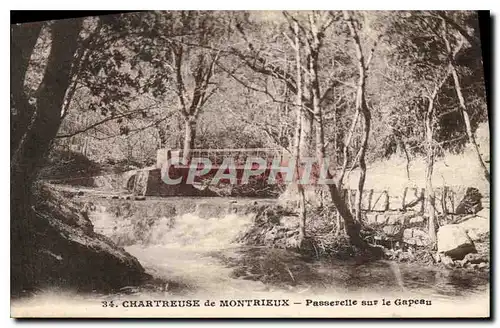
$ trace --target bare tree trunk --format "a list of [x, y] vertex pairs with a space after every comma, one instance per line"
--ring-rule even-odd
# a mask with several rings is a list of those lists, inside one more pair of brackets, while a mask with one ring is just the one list
[[408, 180], [410, 180], [410, 156], [408, 150], [404, 141], [400, 140], [399, 139], [400, 146], [402, 150], [404, 153], [406, 161], [405, 165], [406, 175]]
[[343, 147], [343, 162], [338, 180], [337, 179], [338, 188], [342, 191], [344, 177], [346, 172], [349, 160], [349, 148], [359, 116], [359, 108], [356, 108], [354, 116]]
[[439, 91], [442, 87], [448, 78], [451, 70], [449, 68], [440, 82], [436, 84], [432, 94], [428, 98], [429, 102], [425, 118], [425, 133], [427, 153], [426, 160], [426, 180], [425, 201], [427, 214], [429, 218], [428, 225], [429, 236], [432, 244], [435, 245], [437, 240], [436, 231], [435, 206], [435, 196], [432, 183], [432, 178], [434, 161], [433, 134], [434, 104], [435, 100]]
[[[447, 28], [447, 23], [453, 23], [444, 13], [440, 16], [443, 20], [442, 24], [443, 26], [443, 36], [448, 54], [450, 65], [451, 73], [453, 77], [454, 85], [463, 119], [465, 124], [467, 136], [476, 154], [479, 163], [483, 171], [483, 175], [488, 182], [491, 180], [489, 171], [486, 166], [484, 161], [481, 156], [478, 145], [471, 127], [470, 120], [462, 90], [458, 73], [456, 67], [456, 56], [462, 48], [462, 39], [454, 50], [452, 50], [448, 37]], [[463, 37], [470, 37], [468, 34], [464, 34], [460, 29], [459, 31]], [[473, 44], [470, 38], [467, 39]]]
[[[310, 55], [309, 57], [311, 61], [309, 66], [311, 79], [313, 111], [315, 113], [316, 143], [316, 152], [318, 164], [321, 165], [324, 163], [325, 156], [323, 124], [322, 119], [322, 109], [320, 105], [320, 96], [318, 70], [319, 69], [318, 60], [319, 49], [322, 41], [319, 38], [319, 34], [316, 28], [314, 19], [311, 15], [310, 18], [311, 31], [313, 36], [312, 42], [310, 44]], [[336, 184], [327, 184], [332, 201], [338, 212], [342, 217], [345, 223], [345, 228], [351, 243], [356, 246], [363, 249], [369, 245], [360, 237], [360, 225], [356, 223], [352, 215], [341, 196]], [[326, 173], [327, 179], [331, 179], [333, 177], [327, 168]]]
[[463, 117], [469, 141], [473, 147], [474, 150], [477, 157], [478, 162], [483, 170], [483, 174], [486, 180], [490, 183], [490, 175], [489, 171], [486, 166], [484, 161], [481, 156], [479, 148], [473, 132], [471, 126], [469, 115], [466, 107], [465, 102], [463, 95], [458, 74], [455, 67], [453, 61], [450, 66], [454, 82], [455, 89], [457, 96], [459, 100], [460, 109]]
[[176, 120], [176, 123], [177, 130], [175, 146], [178, 150], [181, 150], [183, 147], [184, 142], [183, 139], [182, 133], [184, 128], [183, 125], [183, 121], [182, 117], [181, 117]]
[[432, 179], [434, 160], [433, 137], [433, 125], [432, 127], [434, 109], [433, 98], [429, 100], [428, 110], [426, 114], [425, 123], [427, 156], [426, 157], [426, 209], [428, 216], [428, 230], [430, 239], [432, 244], [436, 243], [437, 239], [435, 225], [435, 196], [432, 183]]
[[356, 108], [361, 111], [364, 120], [362, 128], [362, 138], [358, 162], [360, 169], [360, 173], [355, 201], [355, 216], [357, 221], [361, 223], [361, 213], [362, 197], [366, 176], [366, 160], [365, 162], [366, 153], [370, 131], [371, 121], [371, 115], [366, 102], [366, 89], [367, 71], [376, 43], [373, 48], [369, 58], [365, 61], [359, 36], [351, 18], [347, 11], [344, 11], [344, 18], [347, 22], [352, 37], [355, 45], [357, 59], [358, 61], [358, 72], [359, 76], [358, 81], [356, 101]]
[[313, 39], [310, 45], [309, 52], [309, 74], [311, 79], [310, 84], [315, 129], [316, 156], [319, 166], [323, 164], [325, 157], [324, 134], [322, 109], [320, 106], [320, 90], [318, 72], [319, 51], [320, 43], [318, 39], [318, 35], [312, 16], [310, 16]]
[[161, 124], [156, 124], [156, 128], [158, 133], [159, 139], [159, 145], [160, 149], [165, 149], [167, 146], [167, 138], [165, 130], [159, 125]]
[[[297, 82], [296, 105], [296, 114], [297, 118], [296, 125], [294, 149], [294, 158], [296, 165], [296, 173], [299, 174], [300, 160], [302, 155], [302, 151], [305, 151], [303, 137], [304, 139], [304, 124], [308, 124], [304, 120], [302, 101], [302, 85], [301, 62], [300, 50], [299, 33], [299, 27], [297, 22], [294, 22], [293, 28], [295, 36], [293, 45], [296, 56], [296, 78]], [[297, 184], [299, 195], [299, 205], [299, 247], [302, 247], [304, 240], [306, 237], [306, 220], [307, 218], [305, 193], [303, 185], [299, 182], [297, 176]]]
[[[304, 187], [297, 181], [297, 188], [299, 195], [299, 247], [301, 246], [306, 236], [306, 220], [307, 216], [306, 209], [306, 203]], [[301, 142], [301, 134], [302, 116], [301, 101], [297, 101], [296, 112], [297, 119], [296, 123], [295, 136], [294, 144], [293, 157], [296, 162], [296, 174], [300, 173], [299, 172], [299, 163], [301, 156], [300, 148]], [[298, 59], [300, 64], [300, 54], [297, 54]], [[300, 76], [300, 72], [296, 75]]]
[[366, 152], [370, 130], [370, 117], [369, 113], [364, 115], [363, 114], [364, 120], [362, 135], [362, 141], [358, 163], [359, 163], [360, 173], [355, 201], [355, 217], [358, 222], [361, 222], [362, 204], [362, 198], [366, 177], [366, 163], [365, 159], [366, 155]]
[[194, 147], [195, 138], [196, 132], [196, 120], [194, 117], [190, 116], [185, 119], [185, 135], [183, 149], [183, 163], [185, 164], [189, 163], [189, 162], [191, 158], [191, 151]]
[[310, 156], [311, 154], [312, 137], [313, 123], [313, 118], [311, 114], [308, 109], [302, 109], [301, 114], [301, 119], [300, 148], [300, 152], [301, 156]]
[[337, 237], [341, 236], [340, 235], [340, 232], [345, 230], [340, 230], [342, 229], [341, 224], [340, 215], [337, 211], [336, 216], [336, 227], [335, 234], [333, 234]]
[[470, 119], [461, 95], [460, 86], [456, 84], [457, 91], [457, 95], [460, 91], [461, 107], [463, 118], [466, 126], [466, 130], [468, 135], [469, 141], [472, 145], [476, 154], [479, 163], [483, 171], [483, 174], [486, 180], [489, 182], [491, 181], [490, 173], [486, 166], [484, 161], [481, 156], [479, 148], [473, 132], [471, 126]]
[[[367, 248], [368, 244], [361, 238], [360, 233], [360, 229], [361, 227], [359, 223], [355, 222], [354, 218], [346, 205], [345, 201], [341, 197], [340, 193], [335, 184], [329, 184], [328, 186], [331, 198], [337, 210], [344, 221], [344, 229], [348, 236], [351, 243], [356, 246], [362, 249]], [[327, 178], [331, 178], [331, 176], [328, 172]]]

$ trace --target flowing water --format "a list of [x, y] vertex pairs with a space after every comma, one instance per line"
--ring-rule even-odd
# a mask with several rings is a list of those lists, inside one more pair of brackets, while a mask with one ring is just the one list
[[[148, 273], [157, 279], [143, 286], [131, 286], [116, 294], [108, 295], [95, 294], [87, 295], [62, 291], [45, 291], [30, 299], [14, 303], [12, 309], [19, 316], [52, 316], [149, 317], [252, 317], [291, 317], [296, 316], [329, 317], [444, 316], [453, 317], [461, 313], [479, 316], [487, 316], [489, 303], [489, 278], [487, 272], [455, 270], [384, 261], [313, 259], [289, 250], [265, 247], [252, 247], [233, 242], [252, 225], [253, 215], [229, 214], [218, 214], [211, 217], [201, 216], [196, 212], [176, 215], [171, 217], [149, 213], [156, 208], [145, 201], [141, 211], [132, 210], [134, 219], [148, 223], [143, 225], [138, 238], [136, 232], [132, 232], [130, 217], [122, 213], [118, 215], [109, 206], [100, 206], [91, 216], [95, 230], [122, 244], [128, 252], [137, 257]], [[214, 300], [257, 299], [288, 299], [293, 302], [291, 307], [263, 308], [202, 307], [185, 309], [161, 308], [124, 308], [123, 300], [179, 300], [185, 299]], [[307, 299], [322, 300], [378, 300], [378, 306], [330, 308], [306, 306]], [[432, 300], [432, 305], [444, 304], [425, 308], [415, 306], [404, 309], [380, 306], [381, 300], [418, 299]], [[110, 301], [120, 304], [117, 309], [111, 309], [103, 304]], [[115, 233], [122, 235], [119, 239]]]
[[367, 294], [401, 294], [416, 295], [441, 299], [451, 299], [455, 297], [467, 297], [484, 294], [489, 290], [488, 274], [484, 272], [455, 270], [386, 261], [378, 261], [366, 262], [355, 259], [350, 260], [312, 259], [288, 250], [265, 247], [246, 246], [232, 242], [252, 224], [252, 215], [227, 214], [221, 217], [201, 218], [194, 214], [184, 214], [176, 219], [174, 224], [165, 219], [157, 221], [152, 227], [147, 242], [126, 247], [127, 251], [138, 258], [149, 273], [168, 282], [167, 290], [171, 289], [173, 294], [186, 295], [208, 295], [231, 297], [269, 295], [269, 293], [289, 293], [309, 295]]

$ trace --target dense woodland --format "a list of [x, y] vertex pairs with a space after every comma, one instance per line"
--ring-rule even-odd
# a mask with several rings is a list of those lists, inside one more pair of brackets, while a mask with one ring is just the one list
[[[191, 148], [282, 148], [297, 157], [315, 156], [320, 163], [325, 159], [337, 170], [336, 185], [328, 185], [331, 199], [343, 220], [352, 244], [366, 246], [358, 234], [361, 224], [361, 197], [365, 182], [367, 165], [397, 153], [409, 162], [416, 157], [425, 157], [427, 213], [431, 239], [436, 240], [432, 173], [435, 160], [447, 153], [459, 153], [467, 146], [473, 149], [484, 173], [482, 178], [489, 181], [490, 175], [475, 139], [477, 125], [488, 120], [477, 14], [473, 12], [435, 11], [382, 12], [318, 11], [282, 12], [171, 11], [167, 12], [147, 12], [11, 25], [11, 184], [14, 233], [27, 234], [14, 228], [30, 217], [31, 188], [49, 157], [60, 158], [60, 153], [79, 153], [102, 165], [122, 164], [146, 167], [154, 164], [158, 148], [182, 149], [184, 160], [189, 160]], [[346, 171], [360, 169], [355, 212], [351, 214], [340, 194]], [[305, 237], [306, 210], [303, 186], [295, 189], [304, 199], [299, 209], [303, 219], [300, 233]]]

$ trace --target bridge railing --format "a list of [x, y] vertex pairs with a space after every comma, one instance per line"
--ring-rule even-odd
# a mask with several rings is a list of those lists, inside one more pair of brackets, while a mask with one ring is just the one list
[[[191, 158], [200, 157], [205, 158], [209, 158], [213, 165], [218, 165], [222, 164], [225, 158], [229, 157], [233, 159], [237, 165], [243, 165], [249, 157], [256, 157], [265, 159], [269, 163], [273, 161], [274, 158], [283, 158], [284, 151], [280, 149], [268, 148], [254, 148], [252, 149], [195, 149], [191, 150]], [[182, 158], [184, 152], [180, 151], [178, 153], [179, 158]]]

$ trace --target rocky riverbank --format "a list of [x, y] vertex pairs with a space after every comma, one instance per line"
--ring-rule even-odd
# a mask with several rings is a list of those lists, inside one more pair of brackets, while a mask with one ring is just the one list
[[[433, 266], [441, 266], [449, 268], [464, 268], [470, 270], [480, 269], [485, 270], [489, 268], [489, 210], [484, 210], [476, 214], [470, 215], [458, 215], [447, 218], [441, 218], [438, 233], [438, 252], [432, 249], [427, 231], [427, 218], [415, 212], [401, 212], [397, 211], [381, 213], [367, 213], [362, 231], [363, 238], [373, 245], [383, 248], [386, 259], [402, 262]], [[298, 250], [298, 233], [299, 221], [296, 213], [281, 206], [272, 206], [261, 210], [255, 217], [254, 223], [239, 241], [249, 245], [262, 246], [290, 249], [308, 253], [314, 257], [320, 258], [327, 257], [346, 258], [357, 256], [356, 251], [349, 243], [343, 231], [337, 228], [332, 211], [324, 208], [309, 212], [307, 224], [308, 247]]]
[[145, 271], [137, 259], [115, 244], [108, 238], [95, 232], [93, 225], [88, 217], [87, 212], [49, 185], [43, 184], [37, 187], [33, 218], [29, 220], [21, 220], [12, 217], [12, 232], [13, 230], [11, 267], [12, 281], [12, 296], [19, 296], [33, 293], [43, 289], [60, 288], [74, 290], [81, 292], [91, 292], [95, 291], [108, 292], [127, 286], [140, 285], [151, 278]]

